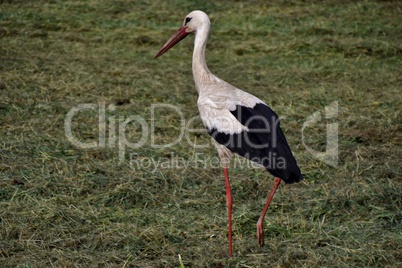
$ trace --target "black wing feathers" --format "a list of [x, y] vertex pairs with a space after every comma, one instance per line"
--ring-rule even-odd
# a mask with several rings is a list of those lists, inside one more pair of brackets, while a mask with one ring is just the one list
[[280, 127], [280, 123], [279, 118], [275, 112], [265, 104], [259, 103], [254, 107], [250, 108], [239, 105], [236, 106], [236, 110], [230, 112], [240, 123], [248, 128], [248, 131], [243, 131], [236, 134], [227, 134], [215, 129], [207, 129], [209, 134], [219, 143], [226, 146], [232, 151], [238, 154], [262, 165], [273, 175], [282, 179], [287, 183], [297, 182], [303, 179], [300, 170], [283, 133]]

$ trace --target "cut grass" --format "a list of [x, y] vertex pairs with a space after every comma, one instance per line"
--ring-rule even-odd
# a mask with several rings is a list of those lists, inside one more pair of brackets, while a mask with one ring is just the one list
[[[149, 1], [2, 1], [0, 5], [0, 138], [0, 262], [3, 267], [213, 267], [397, 267], [402, 265], [401, 158], [401, 102], [402, 30], [400, 22], [401, 4], [396, 1], [289, 1], [254, 1], [250, 3], [172, 1], [161, 3]], [[151, 105], [158, 103], [174, 105], [179, 108], [186, 120], [197, 116], [196, 96], [191, 71], [192, 36], [155, 62], [151, 57], [179, 26], [185, 15], [195, 9], [202, 9], [211, 16], [212, 30], [207, 49], [207, 59], [210, 69], [221, 78], [263, 99], [282, 117], [282, 126], [306, 179], [302, 183], [281, 187], [274, 199], [265, 224], [266, 246], [259, 250], [255, 236], [255, 225], [272, 182], [271, 176], [261, 169], [237, 166], [230, 170], [234, 199], [234, 258], [227, 259], [225, 188], [220, 167], [204, 168], [205, 162], [210, 164], [218, 157], [213, 147], [194, 149], [185, 138], [170, 148], [154, 148], [150, 135], [141, 148], [127, 148], [123, 155], [119, 154], [118, 143], [87, 149], [76, 148], [67, 138], [64, 129], [66, 115], [76, 104], [105, 104], [108, 136], [111, 119], [115, 118], [117, 132], [119, 119], [137, 115], [145, 119], [148, 125], [155, 124], [154, 139], [156, 144], [171, 142], [180, 134], [180, 116], [173, 111], [157, 112], [152, 119]], [[301, 129], [307, 118], [335, 101], [339, 103], [339, 115], [335, 118], [321, 121], [305, 130], [306, 144], [316, 150], [325, 150], [326, 123], [337, 123], [339, 130], [339, 162], [337, 167], [328, 166], [311, 156], [302, 144]], [[84, 142], [99, 141], [99, 110], [95, 109], [79, 112], [73, 120], [73, 133]], [[135, 142], [141, 137], [141, 128], [129, 123], [125, 132], [128, 141]], [[204, 133], [188, 133], [189, 139], [199, 144], [210, 144], [210, 138]], [[177, 159], [193, 163], [188, 167], [166, 168]], [[200, 120], [194, 120], [191, 128], [202, 128]], [[167, 164], [157, 168], [152, 160]], [[112, 103], [116, 109], [107, 109]]]

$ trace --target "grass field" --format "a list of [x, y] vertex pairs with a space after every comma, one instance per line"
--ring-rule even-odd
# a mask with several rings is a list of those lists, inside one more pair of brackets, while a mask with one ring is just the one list
[[[402, 184], [401, 173], [402, 11], [401, 1], [203, 1], [112, 1], [4, 0], [0, 5], [0, 267], [180, 267], [179, 253], [185, 267], [402, 267]], [[182, 139], [178, 139], [185, 124], [188, 129], [203, 128], [196, 109], [197, 94], [192, 80], [191, 65], [193, 36], [188, 37], [158, 60], [152, 60], [153, 56], [181, 24], [186, 14], [195, 9], [201, 9], [210, 15], [212, 27], [206, 54], [210, 70], [224, 80], [261, 98], [282, 117], [282, 126], [306, 180], [298, 184], [282, 185], [274, 199], [265, 221], [265, 247], [258, 249], [255, 225], [274, 179], [263, 170], [250, 167], [239, 159], [230, 171], [234, 203], [234, 258], [227, 259], [227, 224], [224, 181], [221, 168], [216, 164], [217, 154], [212, 145], [194, 148], [194, 144], [211, 144], [207, 133], [186, 130]], [[306, 148], [325, 152], [327, 124], [338, 127], [338, 164], [332, 167], [313, 156]], [[304, 129], [305, 147], [302, 141], [302, 126], [317, 111], [322, 119]], [[325, 107], [337, 103], [338, 113], [330, 118], [325, 117]], [[65, 134], [69, 114], [73, 137]], [[84, 143], [90, 148], [77, 147], [77, 141]]]

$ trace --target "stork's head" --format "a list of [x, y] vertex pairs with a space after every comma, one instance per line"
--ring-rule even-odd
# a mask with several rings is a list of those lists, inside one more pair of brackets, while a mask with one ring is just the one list
[[166, 52], [176, 44], [183, 39], [189, 34], [195, 32], [203, 27], [209, 26], [210, 22], [209, 18], [208, 18], [207, 14], [199, 10], [195, 10], [188, 14], [185, 18], [183, 24], [176, 32], [163, 46], [155, 55], [153, 59], [157, 58]]

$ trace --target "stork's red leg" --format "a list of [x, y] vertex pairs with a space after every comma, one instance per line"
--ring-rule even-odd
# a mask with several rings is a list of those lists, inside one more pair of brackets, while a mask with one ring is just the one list
[[263, 210], [257, 223], [257, 233], [258, 243], [259, 247], [262, 247], [264, 244], [264, 239], [263, 224], [265, 216], [269, 207], [271, 201], [281, 181], [282, 180], [276, 177], [275, 180], [274, 185], [269, 195], [266, 203]]
[[227, 167], [225, 167], [223, 168], [224, 172], [226, 189], [226, 200], [228, 211], [228, 232], [229, 250], [229, 256], [232, 257], [232, 198], [230, 186], [228, 171]]

